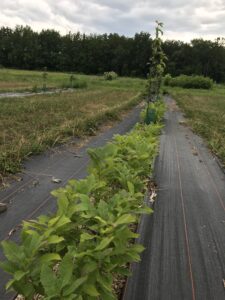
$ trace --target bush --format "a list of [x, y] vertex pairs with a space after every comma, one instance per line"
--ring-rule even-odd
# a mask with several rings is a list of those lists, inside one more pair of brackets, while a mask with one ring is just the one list
[[[149, 104], [149, 111], [154, 111], [154, 119], [152, 123], [159, 123], [162, 119], [166, 110], [164, 102], [160, 100], [157, 101]], [[141, 111], [140, 116], [141, 121], [142, 123], [146, 122], [147, 108], [145, 108], [145, 109]]]
[[171, 82], [172, 76], [170, 74], [166, 74], [164, 78], [164, 81], [163, 82], [165, 86], [171, 85], [170, 84], [170, 80]]
[[113, 80], [117, 78], [118, 76], [118, 74], [116, 72], [112, 71], [110, 72], [105, 72], [104, 75], [105, 80]]
[[211, 89], [213, 86], [213, 80], [208, 77], [206, 77], [194, 75], [193, 76], [181, 75], [177, 77], [172, 78], [170, 75], [166, 75], [164, 79], [164, 83], [166, 86], [177, 87], [187, 88], [200, 89]]

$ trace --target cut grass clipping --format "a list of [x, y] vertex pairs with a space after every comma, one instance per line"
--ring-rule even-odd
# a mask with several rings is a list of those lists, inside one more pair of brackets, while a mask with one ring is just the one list
[[123, 110], [129, 109], [140, 101], [140, 97], [138, 96], [136, 91], [130, 91], [106, 89], [101, 90], [83, 91], [53, 95], [39, 95], [25, 98], [5, 99], [0, 99], [0, 174], [14, 173], [20, 170], [22, 160], [31, 154], [36, 154], [41, 152], [54, 145], [66, 142], [70, 138], [76, 136], [81, 136], [87, 134], [93, 134], [100, 124], [108, 120], [113, 120], [118, 119], [119, 113]]
[[[113, 141], [103, 147], [89, 150], [90, 159], [89, 174], [85, 180], [71, 180], [66, 187], [53, 192], [53, 195], [57, 197], [58, 208], [56, 214], [49, 216], [41, 216], [36, 220], [24, 222], [21, 233], [21, 240], [19, 245], [10, 241], [4, 241], [2, 245], [7, 260], [0, 264], [2, 268], [13, 277], [7, 284], [7, 289], [12, 289], [27, 299], [33, 299], [37, 294], [47, 299], [62, 300], [117, 299], [112, 287], [114, 278], [120, 275], [129, 275], [127, 264], [140, 260], [140, 253], [144, 250], [143, 246], [131, 242], [138, 235], [131, 230], [132, 224], [137, 223], [141, 214], [153, 212], [150, 208], [143, 203], [144, 194], [147, 188], [148, 179], [152, 169], [154, 159], [157, 153], [159, 136], [162, 125], [158, 123], [153, 125], [137, 124], [131, 132], [124, 136], [118, 135], [114, 137]], [[163, 105], [158, 103], [153, 105], [158, 113], [163, 111], [157, 107]]]

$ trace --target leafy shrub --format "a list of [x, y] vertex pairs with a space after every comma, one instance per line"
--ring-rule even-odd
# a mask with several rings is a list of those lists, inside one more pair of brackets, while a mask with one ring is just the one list
[[[155, 114], [155, 118], [154, 123], [158, 123], [163, 118], [165, 111], [165, 105], [163, 101], [157, 100], [159, 101], [154, 102], [149, 104], [149, 110], [154, 110]], [[146, 113], [147, 108], [143, 110], [142, 109], [140, 116], [141, 121], [145, 123]]]
[[173, 87], [191, 88], [198, 89], [210, 89], [213, 87], [213, 83], [212, 79], [208, 78], [209, 77], [197, 76], [198, 75], [193, 76], [181, 75], [177, 77], [172, 78], [167, 75], [165, 78], [164, 83], [166, 85]]
[[166, 74], [164, 78], [164, 81], [163, 82], [165, 86], [169, 86], [170, 84], [170, 80], [171, 82], [172, 76], [170, 74]]
[[112, 71], [110, 72], [105, 72], [104, 75], [105, 80], [113, 80], [117, 78], [118, 76], [116, 72]]
[[[138, 236], [131, 229], [131, 225], [137, 222], [141, 213], [151, 213], [151, 209], [143, 203], [143, 198], [147, 185], [147, 179], [151, 171], [153, 160], [157, 152], [158, 142], [158, 137], [161, 127], [160, 123], [149, 126], [144, 124], [137, 124], [132, 132], [124, 136], [116, 135], [112, 142], [103, 147], [89, 150], [91, 161], [89, 168], [89, 174], [86, 179], [78, 180], [71, 180], [66, 187], [53, 192], [58, 204], [57, 212], [51, 216], [41, 216], [36, 220], [24, 222], [21, 234], [21, 241], [19, 245], [10, 241], [4, 241], [2, 244], [7, 261], [1, 263], [2, 268], [13, 276], [7, 285], [7, 289], [12, 289], [29, 299], [33, 299], [34, 295], [39, 294], [50, 300], [93, 299], [115, 299], [112, 290], [113, 279], [115, 274], [128, 275], [127, 264], [140, 259], [139, 255], [143, 250], [143, 246], [131, 243], [131, 240]], [[157, 112], [161, 114], [161, 107]]]

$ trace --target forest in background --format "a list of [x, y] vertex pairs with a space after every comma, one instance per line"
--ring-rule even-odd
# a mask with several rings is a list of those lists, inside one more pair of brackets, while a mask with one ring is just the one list
[[[46, 67], [50, 71], [59, 71], [89, 74], [101, 74], [106, 71], [115, 71], [121, 76], [125, 76], [146, 77], [149, 69], [148, 63], [151, 56], [151, 49], [152, 39], [150, 34], [146, 32], [137, 33], [132, 37], [128, 37], [114, 33], [112, 34], [83, 34], [79, 32], [62, 35], [58, 32], [54, 30], [43, 30], [39, 33], [34, 31], [28, 26], [17, 26], [13, 29], [6, 27], [0, 27], [0, 67], [34, 70], [41, 70]], [[181, 74], [190, 75], [202, 75], [211, 77], [213, 80], [219, 83], [225, 82], [225, 42], [223, 38], [218, 38], [214, 41], [199, 39], [194, 39], [189, 43], [173, 40], [167, 40], [163, 42], [163, 48], [168, 58], [166, 73], [176, 76]]]

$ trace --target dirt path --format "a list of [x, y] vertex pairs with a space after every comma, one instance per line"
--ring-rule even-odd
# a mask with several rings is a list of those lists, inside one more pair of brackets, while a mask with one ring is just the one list
[[[20, 225], [22, 220], [34, 218], [43, 213], [48, 214], [55, 210], [56, 206], [56, 200], [49, 194], [52, 190], [64, 185], [69, 179], [74, 178], [78, 179], [86, 176], [86, 170], [88, 163], [88, 156], [86, 152], [87, 148], [101, 146], [111, 139], [114, 134], [123, 134], [130, 130], [139, 119], [140, 107], [134, 109], [126, 116], [124, 120], [113, 127], [104, 131], [102, 134], [91, 139], [85, 146], [81, 147], [78, 151], [74, 149], [74, 152], [69, 146], [61, 147], [56, 151], [37, 156], [26, 163], [25, 173], [22, 176], [22, 181], [14, 182], [9, 188], [4, 191], [0, 192], [0, 202], [8, 203], [8, 210], [4, 213], [0, 215], [0, 240], [9, 239], [18, 240]], [[9, 277], [0, 269], [0, 300], [14, 299], [12, 295], [6, 295], [4, 287]], [[52, 182], [52, 176], [62, 181], [58, 184]], [[0, 260], [3, 260], [3, 254], [0, 250]]]
[[192, 133], [184, 124], [181, 113], [177, 110], [173, 100], [167, 98], [169, 109], [165, 118], [165, 128], [161, 139], [160, 154], [156, 166], [156, 180], [158, 184], [158, 198], [155, 204], [153, 216], [143, 216], [139, 230], [141, 234], [139, 240], [146, 248], [143, 254], [141, 263], [133, 265], [133, 275], [128, 281], [125, 293], [124, 300], [220, 300], [225, 299], [225, 175], [218, 165], [215, 159], [206, 148], [201, 139]]

